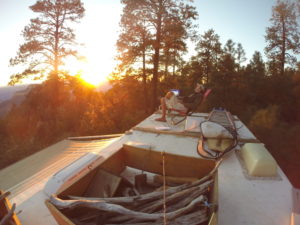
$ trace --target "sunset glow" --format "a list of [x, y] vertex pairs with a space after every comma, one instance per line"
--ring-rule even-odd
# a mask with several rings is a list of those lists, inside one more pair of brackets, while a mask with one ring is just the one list
[[88, 57], [90, 58], [86, 58], [78, 60], [73, 58], [71, 59], [67, 59], [65, 63], [64, 69], [70, 72], [70, 75], [77, 76], [78, 76], [82, 79], [88, 83], [93, 85], [96, 86], [106, 81], [107, 81], [109, 75], [113, 70], [115, 66], [115, 61], [113, 60], [106, 60], [106, 63], [101, 62], [97, 61], [100, 60], [99, 57], [93, 56]]
[[96, 86], [107, 80], [107, 78], [113, 71], [117, 63], [114, 59], [116, 55], [116, 49], [115, 45], [118, 38], [118, 27], [121, 11], [121, 7], [115, 7], [113, 8], [108, 4], [95, 3], [92, 7], [86, 6], [86, 15], [77, 27], [76, 27], [78, 43], [83, 44], [83, 45], [78, 46], [78, 51], [81, 56], [83, 56], [83, 59], [77, 60], [74, 58], [70, 58], [66, 59], [64, 69], [70, 71], [71, 75], [76, 75], [80, 74], [81, 78], [87, 82]]

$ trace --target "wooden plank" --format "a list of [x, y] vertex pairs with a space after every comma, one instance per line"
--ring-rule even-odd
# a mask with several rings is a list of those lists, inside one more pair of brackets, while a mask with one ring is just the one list
[[[175, 155], [176, 154], [165, 153], [165, 170], [167, 176], [182, 177], [192, 177], [201, 178], [207, 174], [213, 169], [215, 165], [215, 161], [192, 157]], [[162, 157], [161, 152], [152, 151], [147, 149], [139, 148], [138, 147], [124, 144], [124, 159], [127, 166], [146, 171], [157, 174], [162, 174]]]
[[[238, 142], [243, 143], [261, 143], [261, 141], [257, 139], [255, 139], [249, 138], [251, 139], [243, 138], [237, 138]], [[218, 139], [218, 140], [221, 138], [208, 138], [211, 139]], [[226, 138], [222, 139], [225, 140], [225, 139]]]
[[95, 169], [84, 176], [79, 180], [66, 189], [57, 194], [60, 196], [74, 195], [83, 196], [88, 186], [92, 181], [93, 177], [95, 174], [97, 170], [98, 169]]
[[158, 130], [154, 128], [137, 127], [135, 127], [131, 129], [139, 131], [154, 133], [159, 134], [161, 134], [174, 135], [188, 137], [195, 137], [199, 138], [201, 135], [201, 133], [192, 132], [180, 131], [170, 131]]
[[[197, 180], [199, 178], [191, 177], [179, 177], [169, 176], [165, 176], [165, 178], [167, 185], [174, 184], [180, 184], [189, 183]], [[163, 176], [159, 175], [155, 175], [153, 178], [154, 182], [161, 184], [163, 183]]]
[[[184, 225], [182, 224], [191, 225], [196, 225], [201, 224], [206, 221], [208, 220], [205, 209], [200, 209], [202, 210], [197, 210], [194, 212], [189, 213], [181, 216], [175, 219], [170, 223], [166, 223], [168, 224], [177, 225]], [[125, 225], [148, 225], [165, 225], [164, 221], [160, 220], [159, 221], [151, 222], [128, 222], [122, 223]], [[118, 225], [121, 223], [109, 223], [106, 225]]]
[[0, 225], [10, 225], [15, 224], [13, 220], [13, 216], [15, 211], [16, 206], [15, 202], [12, 206], [12, 207], [3, 217], [0, 221]]
[[80, 206], [98, 210], [106, 212], [113, 213], [121, 214], [128, 217], [133, 219], [150, 220], [157, 220], [161, 219], [165, 217], [169, 221], [181, 216], [191, 211], [197, 207], [199, 207], [199, 204], [206, 200], [203, 195], [201, 195], [194, 199], [186, 206], [182, 208], [172, 212], [167, 212], [166, 214], [162, 213], [145, 213], [132, 210], [126, 208], [120, 205], [112, 204], [101, 201], [77, 200], [62, 200], [53, 196], [50, 197], [50, 201], [57, 207], [63, 209], [72, 209]]
[[99, 167], [108, 172], [116, 175], [121, 173], [125, 168], [126, 166], [124, 160], [124, 153], [121, 151], [119, 151], [113, 155], [102, 163]]
[[88, 136], [73, 137], [69, 137], [66, 139], [70, 140], [75, 141], [87, 141], [98, 140], [111, 139], [119, 137], [124, 134], [111, 134], [109, 135], [104, 135]]
[[45, 203], [52, 215], [55, 219], [59, 225], [76, 225], [73, 222], [62, 213], [54, 206], [51, 204], [49, 200], [46, 200]]
[[4, 192], [0, 190], [0, 195], [3, 197], [1, 201], [0, 202], [0, 220], [2, 220], [10, 211], [12, 215], [12, 223], [10, 224], [17, 225], [21, 225], [21, 224], [16, 214], [16, 213], [11, 211], [12, 207], [12, 206], [7, 198], [7, 195], [9, 195], [9, 192]]
[[0, 203], [2, 201], [12, 193], [9, 192], [4, 192], [6, 193], [0, 192]]
[[[198, 113], [200, 112], [197, 112], [193, 113], [194, 114], [187, 116], [190, 117], [194, 117], [203, 118], [207, 118], [208, 116], [208, 114], [199, 115]], [[182, 115], [178, 113], [171, 112], [167, 112], [168, 117], [169, 116], [184, 117], [186, 116], [184, 115]], [[160, 114], [158, 115], [162, 114], [160, 111], [158, 111], [153, 114]]]

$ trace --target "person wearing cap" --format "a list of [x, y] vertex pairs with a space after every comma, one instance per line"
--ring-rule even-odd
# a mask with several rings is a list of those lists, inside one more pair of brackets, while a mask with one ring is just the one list
[[166, 122], [166, 114], [167, 110], [170, 110], [178, 112], [180, 114], [185, 115], [188, 109], [194, 103], [196, 99], [202, 97], [205, 91], [204, 86], [198, 83], [197, 83], [193, 93], [191, 95], [181, 98], [177, 97], [174, 93], [175, 92], [168, 92], [165, 97], [162, 97], [160, 101], [161, 105], [162, 115], [161, 117], [155, 119], [156, 121], [165, 122]]

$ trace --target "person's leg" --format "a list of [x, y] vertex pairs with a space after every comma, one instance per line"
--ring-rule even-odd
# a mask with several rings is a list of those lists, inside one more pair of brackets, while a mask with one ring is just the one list
[[157, 121], [166, 122], [166, 113], [167, 109], [166, 102], [164, 97], [161, 98], [161, 102], [162, 116], [159, 118], [154, 119]]
[[178, 109], [175, 108], [171, 109], [172, 110], [179, 113], [181, 115], [186, 115], [187, 111], [187, 110], [185, 107], [184, 109], [182, 108]]
[[178, 98], [174, 98], [173, 104], [171, 110], [177, 112], [182, 115], [185, 115], [188, 109], [185, 106]]

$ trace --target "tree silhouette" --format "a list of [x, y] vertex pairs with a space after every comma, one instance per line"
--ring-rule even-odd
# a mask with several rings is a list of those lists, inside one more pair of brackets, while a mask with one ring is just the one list
[[265, 51], [269, 59], [269, 65], [274, 73], [279, 73], [280, 75], [284, 75], [285, 69], [285, 64], [287, 63], [291, 65], [296, 62], [296, 58], [290, 53], [296, 53], [299, 49], [299, 33], [297, 19], [296, 17], [295, 4], [288, 1], [278, 1], [276, 5], [272, 8], [272, 16], [270, 20], [272, 25], [266, 29], [265, 39], [268, 44], [265, 49]]
[[219, 39], [219, 35], [215, 34], [214, 30], [210, 29], [202, 35], [201, 36], [199, 41], [196, 46], [197, 56], [198, 61], [199, 59], [199, 64], [202, 65], [203, 69], [203, 75], [205, 79], [205, 82], [209, 83], [209, 78], [214, 69], [216, 69], [217, 64], [222, 53], [221, 44]]
[[232, 41], [234, 40], [231, 39], [227, 40], [227, 41], [224, 46], [224, 54], [226, 54], [232, 57], [233, 60], [235, 60], [236, 52], [237, 52], [235, 47], [236, 43]]
[[59, 66], [63, 64], [63, 59], [69, 55], [76, 56], [78, 52], [71, 47], [76, 45], [74, 32], [70, 25], [71, 22], [78, 22], [83, 17], [84, 13], [83, 5], [80, 0], [39, 0], [29, 8], [34, 12], [39, 14], [38, 18], [31, 19], [29, 24], [24, 29], [22, 34], [26, 42], [20, 46], [16, 57], [10, 60], [10, 65], [14, 66], [22, 64], [26, 69], [20, 73], [12, 75], [10, 83], [12, 85], [31, 75], [36, 77], [41, 76], [43, 72], [50, 72], [54, 76], [58, 76], [59, 70]]
[[121, 62], [119, 65], [119, 70], [126, 73], [126, 70], [137, 71], [138, 74], [140, 70], [136, 68], [141, 68], [141, 74], [143, 86], [144, 98], [144, 105], [145, 111], [147, 114], [148, 104], [149, 102], [147, 86], [147, 78], [148, 76], [146, 62], [150, 60], [149, 58], [151, 45], [152, 35], [150, 32], [150, 28], [144, 19], [145, 15], [145, 10], [136, 10], [136, 13], [132, 13], [137, 7], [137, 3], [134, 1], [124, 1], [125, 7], [123, 8], [123, 12], [120, 23], [121, 31], [117, 44], [119, 55], [118, 53], [117, 59]]
[[236, 57], [238, 68], [239, 71], [241, 67], [241, 64], [245, 62], [247, 60], [244, 48], [243, 48], [241, 43], [239, 43], [237, 44], [236, 53]]
[[187, 33], [192, 27], [192, 22], [197, 16], [197, 14], [194, 7], [189, 5], [186, 0], [142, 0], [138, 1], [132, 0], [121, 0], [127, 10], [129, 11], [124, 11], [122, 18], [125, 22], [127, 15], [134, 15], [128, 18], [135, 19], [135, 20], [127, 21], [125, 24], [121, 22], [122, 26], [126, 25], [127, 30], [135, 29], [137, 24], [142, 25], [142, 27], [147, 29], [151, 37], [150, 43], [151, 43], [150, 49], [151, 51], [149, 57], [153, 65], [152, 80], [152, 110], [154, 110], [157, 102], [157, 90], [159, 75], [159, 67], [162, 61], [161, 57], [161, 51], [165, 46], [169, 49], [183, 49], [180, 43], [180, 47], [174, 46], [175, 42], [172, 42], [173, 46], [167, 46], [170, 42], [167, 36], [174, 38], [171, 40], [182, 41], [187, 37]]

